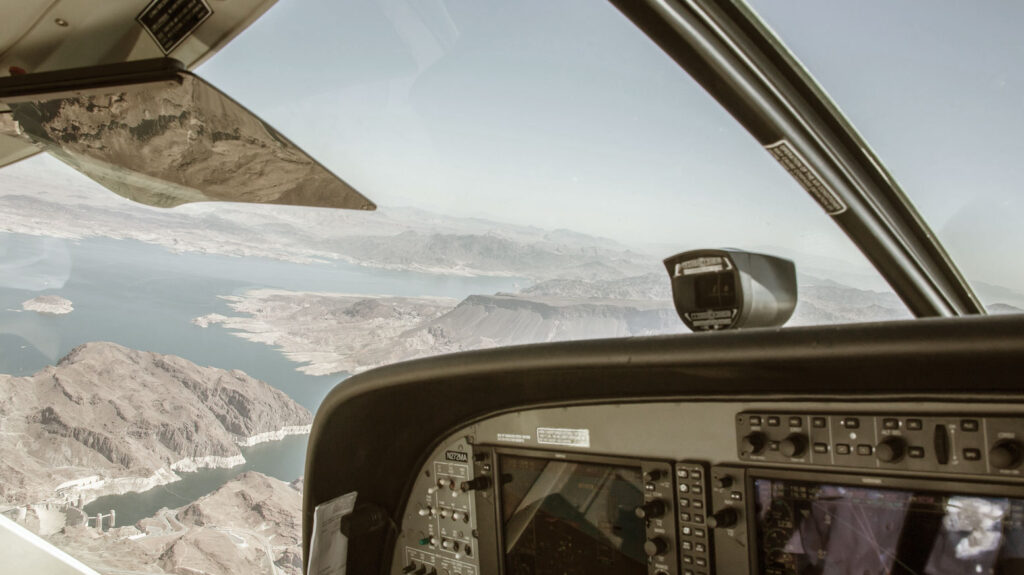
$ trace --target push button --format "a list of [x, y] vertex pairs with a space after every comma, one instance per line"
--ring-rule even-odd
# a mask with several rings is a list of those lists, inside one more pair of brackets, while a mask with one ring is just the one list
[[842, 422], [844, 427], [848, 429], [858, 429], [860, 425], [859, 419], [855, 417], [846, 417]]
[[965, 432], [975, 432], [979, 430], [979, 421], [975, 419], [963, 419], [960, 423], [961, 430]]
[[818, 442], [820, 443], [814, 443], [813, 447], [813, 451], [816, 453], [823, 454], [828, 452], [828, 444]]
[[851, 446], [848, 444], [839, 443], [841, 444], [836, 444], [835, 449], [835, 453], [839, 455], [849, 455], [851, 452]]
[[866, 444], [858, 444], [856, 450], [857, 448], [857, 455], [868, 456], [872, 455], [873, 451], [873, 446]]
[[907, 452], [909, 457], [917, 459], [925, 457], [925, 449], [920, 446], [909, 446]]
[[756, 426], [760, 426], [762, 423], [762, 418], [759, 416], [751, 416], [750, 415], [749, 420], [750, 425]]
[[882, 424], [883, 422], [883, 428], [887, 430], [894, 430], [899, 429], [899, 420], [895, 418], [884, 418]]
[[802, 417], [796, 416], [791, 416], [788, 420], [789, 427], [797, 428], [802, 427], [803, 423]]
[[964, 459], [970, 461], [977, 461], [981, 459], [981, 453], [979, 449], [971, 448], [964, 448], [963, 453]]
[[812, 426], [815, 428], [825, 428], [827, 424], [826, 418], [822, 417], [813, 417], [812, 420]]
[[921, 419], [912, 418], [906, 421], [906, 429], [914, 431], [923, 429], [923, 423]]
[[776, 416], [770, 416], [768, 417], [767, 418], [767, 425], [770, 426], [775, 427], [779, 426], [781, 422], [780, 417]]

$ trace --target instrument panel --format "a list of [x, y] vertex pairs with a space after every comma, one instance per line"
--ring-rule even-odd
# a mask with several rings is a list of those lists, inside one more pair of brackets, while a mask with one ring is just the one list
[[1024, 479], [1020, 475], [1024, 421], [1018, 405], [999, 403], [969, 405], [906, 401], [800, 402], [663, 401], [659, 402], [529, 409], [491, 417], [451, 433], [429, 454], [413, 482], [392, 556], [391, 572], [417, 575], [494, 574], [779, 575], [850, 573], [1024, 573]]

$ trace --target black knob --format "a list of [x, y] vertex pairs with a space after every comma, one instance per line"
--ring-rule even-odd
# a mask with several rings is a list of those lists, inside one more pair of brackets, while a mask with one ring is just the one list
[[806, 437], [801, 434], [791, 434], [780, 443], [780, 451], [784, 456], [792, 458], [799, 457], [805, 452], [807, 443]]
[[714, 486], [719, 489], [724, 489], [732, 486], [733, 482], [733, 478], [728, 475], [724, 475], [719, 477], [714, 478]]
[[644, 473], [643, 478], [645, 482], [650, 482], [657, 481], [665, 476], [665, 471], [655, 469]]
[[485, 476], [480, 476], [468, 481], [461, 482], [460, 487], [462, 492], [466, 492], [476, 490], [481, 490], [486, 489], [490, 486], [491, 482], [490, 478]]
[[765, 448], [767, 442], [765, 434], [760, 432], [752, 432], [744, 437], [742, 440], [742, 448], [743, 452], [752, 455], [760, 454]]
[[1010, 469], [1015, 468], [1021, 464], [1021, 445], [1018, 441], [1012, 440], [1001, 440], [995, 444], [989, 452], [989, 461], [992, 466], [998, 469]]
[[653, 500], [635, 508], [635, 515], [640, 518], [648, 518], [648, 519], [660, 517], [664, 515], [666, 511], [666, 506], [663, 500]]
[[411, 573], [416, 570], [417, 566], [415, 562], [411, 562], [402, 569], [402, 573], [405, 574]]
[[646, 542], [644, 545], [644, 551], [649, 556], [664, 555], [668, 549], [668, 543], [663, 538], [655, 537]]
[[875, 450], [876, 456], [880, 461], [888, 463], [894, 463], [899, 461], [903, 458], [906, 446], [905, 440], [900, 437], [890, 437], [885, 439], [877, 445]]
[[733, 508], [724, 508], [711, 515], [706, 518], [706, 525], [712, 528], [727, 528], [736, 524], [738, 520], [738, 514]]
[[427, 566], [423, 563], [414, 573], [414, 575], [425, 575], [427, 572]]

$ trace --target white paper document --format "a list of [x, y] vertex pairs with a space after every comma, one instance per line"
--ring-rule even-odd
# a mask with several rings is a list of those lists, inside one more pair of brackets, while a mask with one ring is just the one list
[[346, 571], [348, 539], [340, 531], [340, 520], [354, 509], [358, 492], [352, 492], [317, 505], [314, 514], [307, 569], [307, 575], [344, 575]]

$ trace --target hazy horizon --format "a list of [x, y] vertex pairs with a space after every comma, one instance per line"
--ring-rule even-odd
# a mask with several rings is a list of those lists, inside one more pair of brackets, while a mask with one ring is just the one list
[[[861, 254], [810, 198], [718, 104], [611, 5], [574, 0], [550, 4], [404, 2], [396, 0], [314, 4], [284, 0], [197, 71], [257, 113], [376, 202], [549, 228], [566, 228], [641, 245], [779, 245], [868, 265]], [[969, 278], [1013, 287], [1024, 286], [1024, 269], [1007, 265], [998, 250], [1024, 246], [1020, 230], [991, 213], [1011, 213], [1021, 205], [1007, 189], [1020, 167], [1004, 175], [1008, 150], [1021, 148], [1008, 137], [1022, 120], [1008, 71], [1024, 48], [1024, 41], [1000, 28], [994, 41], [984, 27], [959, 27], [972, 8], [954, 6], [923, 15], [911, 5], [885, 5], [873, 10], [827, 2], [806, 11], [780, 2], [757, 2], [755, 7], [809, 66], [879, 153]], [[959, 76], [940, 73], [974, 67], [976, 56], [967, 48], [986, 49], [999, 42], [1012, 44], [972, 72], [975, 77], [1002, 73], [1003, 85], [982, 106], [956, 107], [957, 93], [973, 101], [988, 93], [986, 84], [964, 84]], [[904, 94], [915, 85], [914, 98], [887, 98], [877, 83], [899, 83]], [[965, 196], [959, 178], [966, 173], [984, 185]], [[898, 33], [908, 20], [921, 16], [909, 39]], [[936, 141], [936, 113], [952, 136]], [[954, 48], [944, 45], [954, 32], [965, 41]], [[944, 97], [929, 105], [924, 87]], [[964, 150], [955, 141], [969, 136], [972, 145]], [[1009, 125], [992, 124], [991, 117], [1008, 118]], [[967, 161], [950, 165], [947, 152]], [[838, 8], [845, 12], [842, 18], [827, 17]]]

